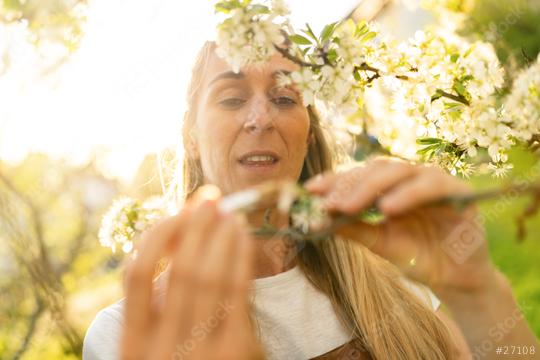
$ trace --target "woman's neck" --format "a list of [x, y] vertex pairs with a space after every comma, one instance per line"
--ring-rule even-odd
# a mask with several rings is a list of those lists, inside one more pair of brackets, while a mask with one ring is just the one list
[[[255, 245], [254, 273], [253, 278], [261, 278], [275, 275], [290, 269], [296, 265], [296, 248], [289, 243], [285, 238], [278, 236], [274, 236], [269, 238], [258, 237], [254, 237]], [[247, 219], [252, 228], [257, 228], [263, 225], [266, 216], [268, 216], [268, 223], [274, 227], [279, 228], [288, 226], [288, 216], [279, 213], [276, 208], [263, 208], [254, 210], [247, 215]]]

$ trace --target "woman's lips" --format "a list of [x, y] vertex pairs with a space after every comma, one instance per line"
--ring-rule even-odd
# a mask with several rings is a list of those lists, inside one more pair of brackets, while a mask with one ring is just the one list
[[270, 150], [255, 150], [250, 152], [243, 155], [238, 161], [241, 166], [245, 169], [252, 171], [256, 171], [261, 172], [270, 171], [276, 168], [280, 160], [280, 158], [278, 154]]
[[258, 172], [270, 171], [276, 168], [280, 160], [276, 159], [274, 159], [270, 161], [259, 161], [239, 160], [238, 162], [241, 167], [247, 170], [252, 171], [260, 171]]
[[254, 158], [250, 158], [239, 160], [241, 164], [258, 166], [262, 166], [271, 165], [277, 162], [279, 160], [278, 159], [271, 157], [252, 157]]

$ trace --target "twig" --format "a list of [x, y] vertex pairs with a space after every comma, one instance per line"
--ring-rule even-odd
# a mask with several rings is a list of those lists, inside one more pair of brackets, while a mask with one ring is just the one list
[[[437, 89], [437, 94], [441, 96], [439, 97], [445, 97], [463, 104], [467, 106], [470, 106], [470, 102], [464, 97], [461, 95], [455, 95], [447, 92], [440, 89]], [[436, 97], [431, 100], [435, 100], [438, 98]]]
[[[308, 67], [312, 69], [319, 69], [323, 67], [323, 65], [316, 64], [304, 61], [298, 57], [293, 55], [286, 49], [274, 44], [274, 48], [284, 57], [300, 66], [304, 67]], [[455, 95], [442, 90], [438, 88], [437, 93], [432, 99], [434, 100], [440, 97], [445, 97], [470, 107], [470, 101], [461, 95]], [[372, 76], [368, 77], [367, 82], [370, 83], [382, 76], [380, 70], [371, 66], [366, 63], [362, 63], [361, 65], [355, 67], [353, 71], [367, 71], [375, 73]], [[405, 75], [394, 75], [394, 77], [400, 80], [407, 81], [409, 80], [409, 77]], [[412, 72], [417, 69], [411, 69]]]
[[4, 183], [7, 188], [29, 208], [31, 216], [33, 219], [34, 229], [40, 252], [41, 257], [43, 257], [50, 265], [50, 260], [47, 247], [44, 240], [43, 235], [43, 228], [41, 216], [39, 210], [31, 199], [16, 188], [16, 186], [12, 183], [10, 179], [0, 172], [0, 181]]
[[516, 219], [517, 225], [517, 237], [519, 242], [522, 242], [525, 238], [527, 233], [526, 228], [525, 221], [529, 218], [535, 215], [540, 209], [540, 193], [537, 193], [532, 202]]
[[536, 134], [532, 136], [532, 138], [528, 141], [527, 145], [532, 153], [536, 153], [540, 148], [540, 134]]
[[36, 293], [36, 307], [29, 319], [29, 324], [25, 335], [21, 345], [13, 357], [13, 360], [19, 360], [27, 350], [31, 340], [34, 335], [36, 328], [38, 322], [45, 309], [44, 304], [40, 297]]
[[289, 60], [301, 66], [305, 67], [309, 67], [313, 69], [317, 69], [322, 68], [322, 65], [315, 64], [306, 62], [303, 60], [291, 54], [290, 54], [288, 50], [280, 47], [280, 46], [274, 44], [274, 48], [284, 57]]
[[[264, 226], [253, 230], [252, 235], [259, 237], [286, 236], [295, 241], [317, 241], [326, 239], [342, 227], [348, 225], [360, 222], [372, 225], [381, 223], [386, 220], [375, 206], [365, 212], [353, 215], [339, 214], [332, 218], [331, 224], [326, 228], [320, 231], [304, 233], [299, 229], [292, 227], [278, 229], [269, 225]], [[534, 194], [536, 198], [540, 197], [540, 184], [536, 184], [520, 185], [512, 184], [499, 189], [494, 189], [475, 193], [468, 195], [458, 195], [442, 198], [424, 206], [440, 206], [449, 205], [461, 210], [465, 208], [472, 203], [485, 200], [499, 198], [507, 196], [515, 196], [527, 194]], [[375, 221], [366, 220], [368, 217], [375, 218]], [[529, 211], [524, 216], [530, 215]]]
[[[321, 65], [307, 62], [289, 53], [290, 52], [286, 49], [274, 44], [274, 48], [284, 57], [289, 60], [303, 67], [308, 67], [314, 69], [320, 69], [325, 65]], [[359, 71], [369, 71], [374, 73], [374, 75], [370, 76], [367, 80], [368, 83], [370, 83], [376, 79], [381, 77], [380, 70], [371, 66], [366, 63], [362, 63], [362, 64], [354, 68], [354, 72]], [[395, 75], [394, 77], [398, 79], [406, 81], [410, 79], [405, 75]], [[326, 59], [325, 64], [329, 64], [326, 58], [326, 53], [323, 53], [323, 57]]]
[[20, 258], [21, 262], [27, 266], [26, 269], [32, 279], [32, 284], [37, 291], [43, 292], [42, 298], [44, 309], [41, 311], [48, 311], [52, 316], [61, 332], [71, 348], [72, 353], [79, 353], [82, 345], [82, 340], [76, 329], [68, 320], [65, 315], [64, 287], [60, 280], [60, 275], [55, 271], [48, 253], [48, 249], [45, 243], [41, 212], [39, 208], [34, 202], [32, 198], [18, 190], [8, 177], [0, 172], [0, 183], [3, 183], [9, 191], [25, 205], [30, 209], [30, 218], [34, 225], [35, 233], [33, 239], [37, 241], [40, 252], [27, 261], [24, 257], [22, 253], [16, 252], [16, 257]]

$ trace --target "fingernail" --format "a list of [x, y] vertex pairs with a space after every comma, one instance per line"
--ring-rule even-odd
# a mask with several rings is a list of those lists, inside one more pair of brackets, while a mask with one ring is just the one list
[[210, 199], [207, 199], [203, 201], [200, 206], [202, 208], [205, 210], [210, 210], [214, 208], [216, 203], [215, 201]]
[[191, 198], [191, 201], [197, 204], [203, 203], [206, 200], [217, 200], [221, 196], [219, 188], [213, 185], [208, 184], [202, 186], [198, 188]]
[[323, 176], [322, 175], [318, 175], [313, 178], [309, 180], [305, 183], [305, 188], [309, 190], [310, 190], [317, 187], [321, 182], [323, 178]]

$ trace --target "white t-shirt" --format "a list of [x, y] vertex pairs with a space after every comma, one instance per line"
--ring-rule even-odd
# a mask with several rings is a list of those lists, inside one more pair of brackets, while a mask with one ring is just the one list
[[[257, 325], [259, 339], [266, 352], [267, 359], [293, 359], [304, 360], [324, 354], [349, 342], [352, 338], [350, 332], [342, 325], [334, 311], [329, 298], [310, 283], [298, 266], [292, 269], [274, 276], [256, 279], [252, 283], [252, 300], [254, 315]], [[118, 360], [118, 350], [122, 326], [123, 310], [123, 299], [99, 312], [86, 333], [83, 349], [83, 360]], [[427, 287], [403, 278], [406, 285], [428, 306], [435, 310], [439, 307], [440, 301]]]

